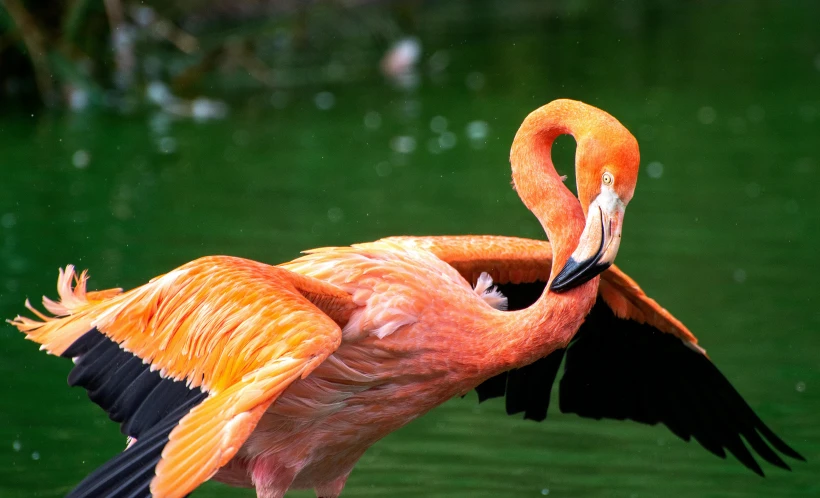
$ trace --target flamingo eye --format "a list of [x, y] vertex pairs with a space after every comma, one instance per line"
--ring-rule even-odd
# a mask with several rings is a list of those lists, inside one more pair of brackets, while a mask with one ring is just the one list
[[611, 173], [607, 172], [605, 172], [602, 177], [602, 180], [603, 184], [608, 186], [612, 184], [614, 180], [614, 179]]

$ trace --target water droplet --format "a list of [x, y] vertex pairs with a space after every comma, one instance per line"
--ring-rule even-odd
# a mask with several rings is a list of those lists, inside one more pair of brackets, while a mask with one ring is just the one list
[[380, 128], [382, 123], [382, 118], [380, 113], [375, 111], [370, 111], [366, 113], [364, 119], [364, 123], [367, 128], [374, 130]]
[[715, 120], [717, 116], [715, 109], [709, 106], [703, 106], [698, 110], [697, 115], [698, 120], [703, 124], [707, 125], [712, 124]]
[[757, 198], [761, 193], [761, 186], [758, 184], [753, 182], [745, 185], [745, 192], [748, 197], [753, 198]]
[[327, 214], [328, 220], [334, 223], [341, 221], [343, 218], [343, 211], [337, 207], [333, 207], [328, 210]]
[[72, 156], [72, 163], [75, 167], [79, 169], [83, 169], [87, 167], [90, 161], [90, 155], [87, 151], [80, 149], [75, 152]]
[[392, 149], [396, 152], [403, 154], [407, 154], [411, 153], [415, 150], [416, 146], [416, 140], [413, 136], [397, 136], [392, 139], [390, 144]]
[[439, 139], [437, 138], [430, 138], [427, 142], [427, 150], [432, 154], [439, 154], [443, 151], [442, 150], [439, 144]]
[[541, 494], [544, 496], [545, 496], [549, 495], [550, 491], [548, 488], [544, 488], [541, 490]]
[[177, 149], [177, 141], [172, 137], [167, 136], [160, 138], [158, 143], [159, 151], [164, 154], [170, 154], [174, 153]]
[[417, 88], [421, 82], [421, 78], [418, 72], [414, 69], [409, 71], [403, 72], [396, 75], [391, 78], [392, 82], [399, 88], [405, 90], [411, 90]]
[[438, 50], [429, 58], [428, 63], [430, 70], [434, 73], [438, 73], [442, 72], [446, 69], [450, 62], [450, 58], [448, 53], [444, 50]]
[[664, 168], [663, 164], [657, 161], [652, 161], [647, 166], [647, 173], [649, 177], [654, 179], [658, 179], [662, 177]]
[[475, 141], [482, 141], [486, 139], [488, 135], [489, 131], [489, 126], [485, 121], [479, 120], [474, 120], [469, 123], [466, 127], [466, 133], [469, 139]]
[[384, 74], [391, 78], [395, 78], [410, 73], [420, 58], [422, 50], [421, 42], [415, 37], [405, 37], [395, 42], [387, 51], [381, 61], [381, 68]]
[[158, 135], [164, 135], [168, 133], [170, 129], [171, 119], [170, 115], [164, 112], [157, 112], [152, 115], [149, 121], [149, 126], [152, 132]]
[[804, 392], [805, 392], [806, 386], [805, 382], [801, 381], [800, 381], [796, 383], [795, 387], [796, 391], [801, 393]]
[[431, 119], [430, 125], [430, 129], [435, 133], [444, 133], [447, 129], [448, 125], [448, 121], [445, 117], [441, 116], [436, 116]]
[[747, 278], [747, 274], [745, 270], [743, 269], [737, 268], [733, 273], [733, 279], [738, 283], [743, 283], [745, 282]]
[[9, 229], [13, 227], [16, 223], [16, 216], [12, 213], [5, 213], [0, 219], [0, 224], [5, 228]]
[[328, 110], [334, 107], [336, 100], [335, 96], [330, 92], [324, 91], [315, 95], [314, 100], [316, 107], [321, 110]]
[[132, 17], [137, 24], [142, 27], [149, 27], [156, 19], [155, 12], [153, 8], [146, 6], [134, 6], [131, 11]]
[[67, 88], [69, 108], [74, 111], [80, 111], [86, 109], [90, 102], [90, 97], [88, 92], [84, 89], [73, 86], [68, 86]]
[[473, 91], [479, 91], [484, 87], [486, 82], [486, 78], [484, 74], [479, 72], [470, 72], [465, 79], [465, 83], [468, 88]]
[[445, 132], [440, 135], [438, 139], [439, 146], [443, 149], [450, 149], [454, 147], [457, 141], [456, 135], [451, 132]]
[[161, 106], [169, 103], [175, 99], [167, 85], [160, 81], [151, 81], [146, 88], [146, 98], [153, 103]]
[[208, 99], [203, 97], [200, 97], [193, 100], [191, 104], [191, 117], [196, 121], [200, 122], [212, 119], [222, 119], [228, 115], [228, 105], [220, 101]]
[[15, 452], [19, 452], [22, 448], [22, 443], [18, 440], [14, 440], [12, 443], [12, 448]]
[[40, 459], [40, 455], [39, 452], [35, 451], [31, 454], [31, 459], [36, 461]]

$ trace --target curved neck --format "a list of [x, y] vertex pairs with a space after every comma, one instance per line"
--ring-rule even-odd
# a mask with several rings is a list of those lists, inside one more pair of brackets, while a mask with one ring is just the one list
[[[537, 217], [547, 234], [553, 249], [553, 260], [550, 281], [554, 278], [567, 261], [577, 245], [585, 226], [585, 217], [579, 201], [564, 184], [554, 167], [551, 157], [551, 147], [556, 137], [566, 134], [572, 135], [579, 144], [576, 154], [576, 165], [580, 163], [578, 159], [583, 153], [582, 143], [585, 136], [594, 133], [595, 109], [579, 102], [567, 101], [556, 101], [535, 111], [526, 118], [516, 135], [511, 152], [511, 162], [514, 186], [523, 202]], [[495, 332], [488, 331], [492, 354], [496, 356], [495, 367], [499, 371], [528, 364], [558, 348], [565, 346], [574, 334], [594, 303], [598, 282], [597, 278], [561, 294], [550, 292], [549, 283], [540, 297], [529, 309], [499, 314]]]
[[[512, 146], [510, 158], [514, 185], [522, 201], [539, 220], [551, 243], [553, 252], [552, 279], [566, 262], [577, 245], [585, 224], [585, 216], [578, 200], [565, 185], [556, 171], [551, 158], [551, 147], [557, 137], [565, 134], [572, 135], [578, 143], [588, 132], [588, 123], [586, 119], [585, 105], [570, 101], [556, 101], [532, 112], [523, 122], [516, 135]], [[582, 153], [579, 146], [576, 155]]]

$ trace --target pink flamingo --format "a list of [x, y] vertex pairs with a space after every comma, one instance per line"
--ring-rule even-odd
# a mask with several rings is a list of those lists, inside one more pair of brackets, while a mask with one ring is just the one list
[[[580, 102], [559, 99], [529, 114], [517, 133], [511, 151], [513, 182], [523, 202], [537, 216], [552, 243], [492, 236], [392, 238], [346, 247], [316, 249], [279, 267], [227, 256], [202, 257], [125, 293], [118, 289], [86, 293], [86, 273], [76, 276], [71, 265], [59, 274], [59, 302], [43, 299], [53, 318], [35, 311], [40, 320], [18, 317], [12, 323], [52, 354], [75, 359], [68, 383], [83, 386], [129, 438], [128, 448], [86, 478], [69, 496], [184, 497], [207, 479], [255, 488], [259, 498], [280, 498], [290, 488], [314, 488], [319, 497], [337, 498], [357, 460], [376, 441], [449, 399], [477, 388], [480, 400], [506, 395], [507, 411], [541, 421], [546, 415], [550, 389], [565, 354], [566, 364], [560, 392], [561, 410], [595, 418], [607, 417], [665, 424], [682, 439], [695, 438], [707, 449], [723, 457], [727, 449], [756, 472], [763, 473], [740, 436], [766, 461], [789, 468], [775, 451], [802, 458], [767, 428], [713, 365], [690, 332], [612, 264], [618, 250], [625, 207], [633, 196], [640, 155], [634, 137], [611, 115]], [[556, 173], [550, 158], [551, 142], [562, 133], [575, 136], [579, 204]]]

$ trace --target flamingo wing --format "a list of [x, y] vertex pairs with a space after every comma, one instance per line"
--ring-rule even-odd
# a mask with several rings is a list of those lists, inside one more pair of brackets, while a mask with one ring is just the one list
[[[524, 413], [525, 418], [540, 421], [546, 419], [552, 387], [564, 361], [564, 374], [560, 381], [559, 402], [561, 411], [595, 419], [631, 420], [652, 425], [662, 423], [686, 442], [693, 438], [709, 451], [724, 458], [727, 450], [757, 474], [764, 474], [751, 452], [776, 466], [789, 468], [777, 452], [802, 460], [802, 456], [786, 444], [765, 425], [697, 344], [697, 339], [681, 322], [645, 294], [635, 282], [614, 265], [601, 274], [598, 301], [567, 349], [558, 350], [526, 367], [503, 373], [487, 380], [476, 388], [480, 401], [504, 396], [508, 414]], [[426, 248], [456, 268], [469, 281], [474, 282], [483, 271], [489, 273], [500, 290], [508, 299], [508, 310], [530, 307], [542, 293], [549, 278], [552, 256], [548, 242], [506, 237], [484, 236], [456, 236], [452, 237], [409, 237], [393, 238], [404, 243]]]
[[[561, 411], [599, 420], [603, 418], [634, 421], [652, 425], [663, 423], [677, 436], [687, 441], [694, 437], [705, 449], [724, 459], [727, 450], [744, 465], [759, 475], [764, 473], [752, 454], [755, 453], [771, 464], [786, 469], [790, 469], [777, 452], [802, 460], [802, 456], [780, 439], [757, 415], [702, 350], [693, 348], [685, 342], [650, 325], [619, 317], [604, 300], [600, 298], [567, 349], [564, 370], [559, 389], [559, 404]], [[564, 352], [555, 352], [556, 357]]]
[[69, 496], [185, 496], [233, 458], [267, 408], [290, 383], [306, 376], [336, 349], [341, 341], [341, 328], [355, 307], [349, 295], [331, 285], [278, 268], [243, 259], [219, 256], [198, 259], [126, 293], [117, 290], [85, 292], [86, 274], [74, 278], [73, 267], [61, 272], [58, 284], [61, 302], [44, 299], [45, 307], [58, 317], [48, 317], [35, 311], [42, 321], [19, 317], [11, 322], [51, 353], [75, 359], [75, 366], [69, 376], [69, 384], [86, 387], [91, 399], [104, 409], [130, 439], [128, 448], [86, 478]]
[[[527, 307], [537, 300], [550, 276], [553, 255], [550, 242], [523, 238], [499, 236], [470, 236], [402, 236], [385, 239], [406, 245], [426, 249], [455, 268], [468, 282], [475, 284], [482, 273], [487, 273], [509, 301], [509, 310], [521, 309]], [[602, 272], [599, 295], [619, 317], [649, 324], [662, 331], [676, 336], [697, 348], [697, 339], [683, 324], [651, 298], [647, 296], [635, 282], [614, 265]]]

